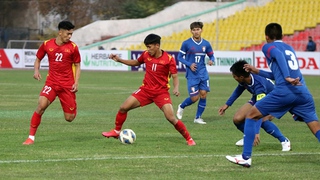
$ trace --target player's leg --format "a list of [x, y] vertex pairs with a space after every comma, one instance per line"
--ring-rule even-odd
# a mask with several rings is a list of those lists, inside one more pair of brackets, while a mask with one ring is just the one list
[[184, 123], [180, 120], [176, 119], [176, 118], [174, 115], [174, 111], [173, 109], [171, 100], [170, 95], [168, 91], [164, 92], [160, 92], [158, 96], [153, 99], [155, 104], [159, 107], [164, 114], [165, 117], [175, 128], [186, 140], [188, 145], [190, 146], [197, 145], [191, 137], [190, 134], [187, 129]]
[[34, 143], [35, 137], [35, 135], [40, 124], [42, 119], [42, 116], [45, 111], [50, 104], [55, 100], [56, 94], [54, 88], [49, 85], [45, 85], [40, 93], [38, 101], [38, 104], [35, 111], [34, 111], [30, 121], [30, 124], [29, 135], [27, 139], [23, 144], [25, 145], [29, 145]]
[[152, 103], [152, 102], [149, 97], [149, 93], [143, 90], [143, 89], [139, 89], [130, 95], [123, 103], [120, 107], [117, 113], [115, 120], [115, 128], [111, 130], [108, 132], [102, 132], [102, 134], [103, 136], [108, 138], [111, 137], [118, 138], [119, 134], [121, 130], [122, 126], [126, 120], [128, 111], [129, 111], [138, 107], [147, 105], [148, 104]]
[[289, 151], [291, 150], [290, 143], [289, 139], [285, 137], [277, 126], [271, 121], [274, 117], [270, 115], [269, 115], [265, 117], [264, 116], [263, 121], [261, 125], [261, 128], [265, 130], [265, 132], [266, 132], [275, 138], [278, 139], [282, 146], [282, 151]]
[[[238, 109], [234, 115], [233, 120], [233, 122], [237, 129], [243, 133], [244, 132], [245, 120], [246, 113], [252, 108], [252, 103], [251, 105], [248, 101], [248, 103], [246, 103], [241, 107]], [[243, 138], [239, 140], [236, 143], [237, 146], [243, 146]]]
[[184, 108], [191, 105], [196, 102], [199, 98], [199, 93], [198, 84], [200, 81], [196, 79], [187, 79], [187, 87], [189, 95], [182, 103], [178, 105], [178, 109], [177, 110], [176, 115], [178, 119], [182, 119]]
[[75, 92], [71, 92], [68, 88], [66, 88], [64, 89], [58, 93], [58, 97], [64, 113], [65, 120], [69, 122], [72, 122], [75, 118], [77, 114], [77, 109], [76, 96]]
[[200, 80], [199, 87], [199, 94], [200, 96], [196, 113], [194, 121], [194, 123], [202, 124], [206, 124], [206, 123], [201, 117], [206, 107], [206, 103], [207, 93], [210, 92], [209, 79], [205, 79], [201, 81]]

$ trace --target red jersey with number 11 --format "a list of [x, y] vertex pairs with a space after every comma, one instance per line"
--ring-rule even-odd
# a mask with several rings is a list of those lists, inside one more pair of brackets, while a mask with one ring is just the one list
[[175, 59], [170, 55], [166, 52], [162, 51], [162, 56], [158, 58], [153, 57], [149, 55], [148, 51], [144, 51], [141, 56], [136, 60], [141, 63], [145, 63], [146, 68], [146, 71], [142, 86], [140, 87], [149, 90], [156, 91], [163, 90], [167, 90], [170, 88], [169, 81], [172, 73], [173, 74], [177, 74], [176, 63]]
[[60, 46], [56, 44], [55, 40], [57, 40], [55, 38], [48, 40], [43, 43], [38, 50], [36, 55], [38, 59], [42, 60], [47, 53], [49, 64], [49, 70], [48, 74], [47, 79], [46, 81], [57, 85], [66, 86], [72, 86], [74, 83], [74, 76], [72, 66], [75, 63], [80, 63], [81, 60], [79, 50], [77, 46], [74, 42], [70, 41]]

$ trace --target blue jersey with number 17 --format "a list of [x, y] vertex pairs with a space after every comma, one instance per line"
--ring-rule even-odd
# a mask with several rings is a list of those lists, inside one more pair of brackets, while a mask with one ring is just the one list
[[[266, 76], [266, 72], [261, 71], [259, 74], [263, 76], [268, 77], [275, 80], [275, 90], [276, 90], [282, 93], [309, 93], [302, 75], [299, 68], [299, 63], [294, 50], [290, 45], [284, 43], [280, 39], [271, 43], [268, 43], [263, 46], [262, 50], [267, 60], [268, 65], [273, 74], [269, 73], [270, 76]], [[301, 86], [294, 86], [285, 80], [286, 77], [296, 78], [300, 78]]]
[[[191, 37], [183, 42], [180, 51], [178, 55], [178, 60], [182, 63], [186, 65], [186, 78], [208, 78], [208, 72], [207, 72], [205, 59], [206, 55], [208, 56], [210, 60], [214, 61], [214, 53], [211, 46], [209, 42], [202, 38], [200, 42], [193, 41], [195, 40]], [[197, 66], [197, 70], [195, 72], [190, 69], [190, 67], [194, 62]]]

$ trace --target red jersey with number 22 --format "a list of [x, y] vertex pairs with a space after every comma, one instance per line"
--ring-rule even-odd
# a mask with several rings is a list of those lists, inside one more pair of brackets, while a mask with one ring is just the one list
[[146, 71], [142, 86], [140, 87], [143, 89], [155, 91], [163, 90], [167, 90], [170, 88], [169, 81], [172, 73], [173, 74], [177, 74], [176, 62], [174, 58], [166, 52], [162, 50], [162, 56], [158, 58], [153, 57], [149, 55], [148, 51], [144, 51], [141, 56], [136, 60], [141, 63], [145, 63], [146, 68], [145, 66]]
[[55, 39], [55, 38], [48, 40], [43, 43], [38, 50], [36, 55], [38, 59], [42, 60], [47, 53], [49, 64], [49, 70], [48, 74], [47, 79], [46, 81], [51, 84], [54, 84], [64, 86], [72, 86], [74, 83], [74, 76], [72, 68], [73, 63], [80, 63], [81, 60], [79, 51], [78, 47], [74, 42], [70, 41], [60, 46], [56, 44]]

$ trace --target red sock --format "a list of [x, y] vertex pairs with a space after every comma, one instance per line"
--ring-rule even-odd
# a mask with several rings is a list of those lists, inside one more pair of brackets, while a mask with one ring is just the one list
[[178, 120], [178, 121], [174, 126], [177, 131], [187, 140], [189, 140], [191, 137], [187, 129], [186, 128], [186, 127], [182, 121], [180, 120]]
[[43, 115], [38, 114], [35, 112], [34, 111], [32, 118], [31, 117], [30, 127], [30, 131], [29, 135], [30, 135], [34, 136], [36, 133], [37, 129], [40, 124], [41, 120], [41, 116]]
[[123, 113], [122, 114], [119, 110], [116, 116], [115, 125], [115, 130], [120, 131], [122, 127], [122, 126], [125, 121], [127, 117], [127, 112]]

